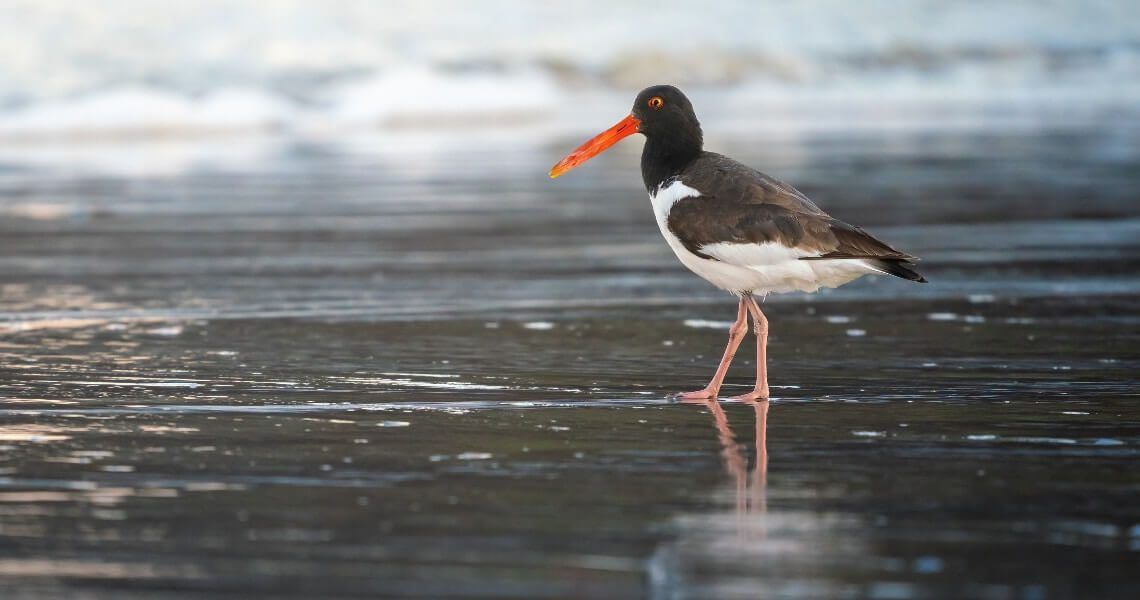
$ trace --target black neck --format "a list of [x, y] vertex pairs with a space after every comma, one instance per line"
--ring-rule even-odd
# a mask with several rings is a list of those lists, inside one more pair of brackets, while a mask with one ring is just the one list
[[667, 137], [648, 136], [644, 146], [641, 161], [642, 178], [648, 192], [654, 193], [662, 183], [678, 174], [702, 153], [703, 142], [699, 129], [694, 132], [674, 131]]

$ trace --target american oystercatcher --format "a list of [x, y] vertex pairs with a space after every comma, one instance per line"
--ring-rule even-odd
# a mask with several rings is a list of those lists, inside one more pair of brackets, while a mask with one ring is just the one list
[[757, 400], [769, 398], [766, 362], [768, 323], [754, 296], [841, 286], [871, 272], [886, 274], [917, 282], [927, 281], [912, 268], [916, 257], [899, 251], [858, 228], [830, 216], [793, 187], [720, 154], [704, 151], [702, 130], [689, 100], [678, 88], [662, 84], [640, 91], [628, 116], [574, 150], [549, 171], [553, 179], [591, 159], [630, 134], [641, 133], [646, 137], [640, 168], [661, 233], [683, 265], [706, 281], [739, 297], [737, 317], [729, 332], [729, 341], [714, 377], [704, 389], [677, 395], [683, 400], [715, 400], [734, 354], [748, 331], [748, 315], [752, 317], [757, 343], [757, 368], [755, 389], [736, 400]]

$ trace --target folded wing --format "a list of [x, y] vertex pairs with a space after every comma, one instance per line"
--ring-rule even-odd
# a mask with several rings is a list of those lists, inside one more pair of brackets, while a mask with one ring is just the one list
[[[751, 268], [760, 268], [785, 260], [861, 260], [872, 269], [914, 281], [926, 281], [910, 268], [915, 257], [894, 248], [861, 229], [829, 216], [791, 186], [748, 169], [743, 172], [722, 171], [716, 193], [680, 199], [671, 207], [667, 222], [669, 229], [689, 251], [700, 257]], [[734, 182], [726, 187], [725, 180]]]

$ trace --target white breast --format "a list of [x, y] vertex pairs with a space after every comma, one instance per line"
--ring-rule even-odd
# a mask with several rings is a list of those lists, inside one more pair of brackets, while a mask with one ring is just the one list
[[723, 242], [702, 246], [701, 252], [717, 260], [704, 258], [690, 252], [668, 228], [668, 216], [674, 204], [681, 199], [701, 196], [700, 192], [675, 179], [649, 196], [660, 231], [675, 254], [688, 269], [719, 288], [738, 294], [749, 292], [760, 294], [800, 291], [811, 292], [823, 287], [835, 287], [849, 282], [863, 275], [877, 271], [863, 261], [846, 259], [805, 261], [800, 259], [811, 254], [804, 251], [773, 243], [760, 244]]

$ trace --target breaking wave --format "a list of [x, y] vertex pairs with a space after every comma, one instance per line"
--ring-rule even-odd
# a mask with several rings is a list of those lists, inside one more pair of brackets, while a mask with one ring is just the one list
[[566, 123], [583, 110], [584, 99], [609, 94], [624, 105], [631, 91], [651, 83], [672, 82], [735, 107], [752, 105], [826, 108], [904, 104], [928, 108], [956, 102], [973, 105], [1135, 107], [1140, 99], [1140, 4], [1124, 2], [1037, 3], [1030, 0], [1009, 0], [979, 4], [965, 0], [919, 1], [728, 2], [695, 12], [682, 0], [621, 3], [591, 0], [572, 6], [491, 0], [478, 5], [452, 0], [405, 3], [396, 12], [389, 3], [277, 1], [272, 2], [174, 1], [160, 4], [133, 0], [61, 6], [27, 0], [7, 0], [5, 17], [20, 24], [0, 39], [0, 140], [85, 137], [196, 135], [238, 131], [317, 132], [365, 128], [442, 128]]

